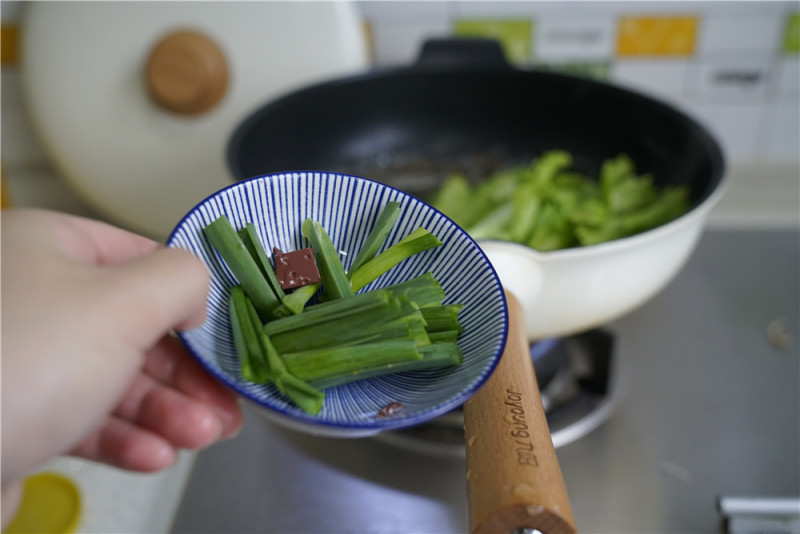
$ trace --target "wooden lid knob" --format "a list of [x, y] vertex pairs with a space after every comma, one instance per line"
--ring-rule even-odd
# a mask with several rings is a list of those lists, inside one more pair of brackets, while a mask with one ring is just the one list
[[145, 72], [147, 88], [152, 98], [164, 108], [182, 115], [197, 115], [212, 109], [224, 95], [228, 81], [228, 69], [224, 55], [217, 45], [205, 35], [192, 31], [180, 31], [169, 34], [159, 41], [152, 50], [147, 61]]

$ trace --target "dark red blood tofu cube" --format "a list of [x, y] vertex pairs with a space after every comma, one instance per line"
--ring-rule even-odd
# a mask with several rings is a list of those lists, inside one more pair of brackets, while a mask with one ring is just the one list
[[275, 268], [275, 273], [280, 286], [285, 290], [299, 287], [318, 282], [320, 281], [320, 275], [317, 268], [312, 247], [284, 253], [277, 249], [273, 249]]

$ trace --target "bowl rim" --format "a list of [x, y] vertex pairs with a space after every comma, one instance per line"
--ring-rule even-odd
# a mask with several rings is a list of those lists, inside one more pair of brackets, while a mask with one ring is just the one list
[[[183, 228], [186, 221], [211, 200], [224, 194], [233, 189], [243, 187], [250, 182], [318, 175], [343, 177], [348, 180], [365, 181], [396, 192], [403, 197], [419, 203], [453, 225], [461, 236], [469, 241], [484, 262], [501, 297], [501, 316], [500, 341], [488, 364], [469, 386], [453, 396], [432, 406], [407, 416], [368, 419], [362, 422], [346, 422], [321, 420], [286, 403], [278, 405], [268, 404], [244, 391], [233, 377], [211, 365], [198, 355], [187, 341], [186, 336], [191, 330], [174, 332], [182, 344], [197, 363], [208, 373], [242, 398], [267, 410], [279, 421], [284, 419], [291, 428], [302, 429], [312, 433], [342, 436], [350, 433], [360, 436], [369, 431], [376, 432], [414, 426], [444, 414], [460, 406], [475, 394], [485, 383], [493, 373], [505, 349], [508, 337], [509, 319], [506, 295], [495, 268], [479, 244], [462, 228], [449, 217], [422, 199], [395, 187], [373, 179], [346, 173], [312, 170], [295, 170], [261, 174], [235, 182], [208, 195], [193, 206], [176, 224], [164, 243], [169, 248], [177, 235]], [[381, 379], [379, 377], [371, 377], [363, 380]]]

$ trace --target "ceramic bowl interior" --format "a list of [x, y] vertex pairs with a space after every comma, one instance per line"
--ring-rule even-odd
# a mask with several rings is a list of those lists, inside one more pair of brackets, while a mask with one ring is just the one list
[[[277, 422], [304, 432], [341, 437], [356, 437], [419, 424], [458, 407], [476, 391], [490, 375], [504, 348], [507, 331], [507, 308], [501, 284], [489, 260], [473, 240], [450, 219], [417, 198], [387, 185], [354, 176], [314, 172], [296, 172], [267, 175], [236, 183], [204, 199], [181, 220], [167, 241], [168, 246], [190, 250], [206, 264], [213, 278], [207, 305], [208, 318], [201, 327], [178, 334], [188, 349], [213, 376], [262, 409], [262, 413]], [[405, 260], [361, 291], [368, 291], [399, 282], [431, 271], [447, 294], [445, 302], [465, 304], [459, 316], [465, 330], [457, 341], [465, 357], [462, 365], [448, 369], [412, 372], [371, 378], [327, 389], [324, 407], [318, 415], [310, 415], [294, 407], [273, 385], [258, 385], [241, 379], [226, 304], [235, 279], [205, 238], [201, 229], [224, 213], [237, 228], [252, 221], [270, 256], [273, 246], [285, 252], [309, 246], [300, 230], [306, 217], [318, 221], [327, 230], [347, 269], [384, 205], [393, 200], [401, 203], [401, 213], [384, 245], [384, 249], [422, 225], [440, 239], [444, 244]], [[406, 407], [398, 416], [376, 417], [378, 410], [395, 401]]]

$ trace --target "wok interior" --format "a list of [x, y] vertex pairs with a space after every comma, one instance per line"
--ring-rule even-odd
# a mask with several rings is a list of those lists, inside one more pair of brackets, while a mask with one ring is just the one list
[[603, 160], [625, 152], [632, 158], [639, 173], [651, 173], [657, 186], [689, 184], [693, 206], [708, 197], [722, 179], [723, 163], [719, 147], [701, 126], [671, 107], [644, 96], [610, 85], [559, 74], [498, 68], [429, 70], [418, 67], [373, 73], [313, 86], [265, 105], [241, 124], [229, 142], [228, 163], [237, 179], [289, 169], [324, 170], [354, 174], [381, 181], [423, 198], [454, 170], [477, 180], [500, 168], [527, 163], [547, 149], [564, 149], [573, 154], [575, 169], [595, 177]]

